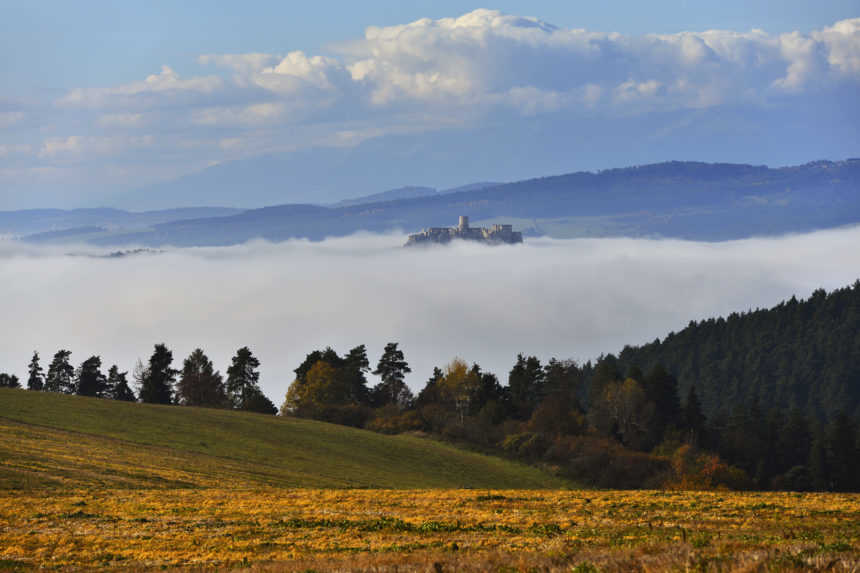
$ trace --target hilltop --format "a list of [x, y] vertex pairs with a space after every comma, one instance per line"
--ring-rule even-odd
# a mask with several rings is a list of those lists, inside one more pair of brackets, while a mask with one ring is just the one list
[[229, 487], [440, 488], [465, 487], [498, 488], [558, 488], [569, 484], [537, 469], [498, 458], [461, 450], [449, 445], [415, 436], [391, 436], [305, 419], [286, 418], [212, 409], [151, 405], [0, 388], [0, 489], [18, 488], [89, 487], [159, 488], [180, 487]]

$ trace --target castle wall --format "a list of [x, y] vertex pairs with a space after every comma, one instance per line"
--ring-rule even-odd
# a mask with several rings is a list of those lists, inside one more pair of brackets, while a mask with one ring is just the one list
[[420, 233], [410, 235], [405, 246], [424, 243], [447, 243], [454, 239], [473, 240], [490, 243], [522, 243], [522, 232], [513, 232], [511, 224], [496, 224], [489, 228], [480, 227], [476, 228], [469, 227], [469, 221], [467, 216], [460, 216], [457, 227], [449, 228], [437, 227], [425, 229]]

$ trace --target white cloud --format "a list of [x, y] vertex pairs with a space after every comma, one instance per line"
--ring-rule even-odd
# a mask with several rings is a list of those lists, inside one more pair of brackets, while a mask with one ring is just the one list
[[247, 106], [233, 107], [213, 107], [196, 110], [192, 113], [192, 121], [197, 124], [211, 126], [249, 126], [267, 124], [277, 121], [286, 114], [286, 105], [282, 102], [266, 102]]
[[530, 240], [519, 246], [491, 248], [469, 243], [415, 251], [400, 248], [404, 236], [362, 235], [319, 242], [252, 243], [226, 248], [176, 249], [160, 254], [106, 260], [64, 255], [73, 248], [40, 248], [0, 241], [0, 276], [17, 277], [0, 283], [0, 299], [17, 301], [3, 310], [6, 336], [0, 344], [0, 369], [22, 375], [34, 348], [47, 361], [58, 348], [71, 348], [76, 364], [94, 353], [129, 370], [138, 356], [146, 360], [154, 343], [166, 341], [178, 363], [197, 346], [204, 348], [222, 371], [237, 348], [248, 344], [262, 360], [262, 383], [269, 396], [280, 403], [297, 366], [309, 351], [329, 345], [342, 352], [358, 344], [367, 343], [371, 360], [375, 362], [387, 341], [399, 341], [414, 372], [407, 381], [418, 390], [433, 370], [458, 354], [505, 379], [518, 352], [584, 360], [684, 328], [688, 321], [773, 305], [795, 294], [806, 297], [817, 287], [831, 289], [853, 283], [860, 267], [860, 227], [780, 238], [713, 243], [642, 239]]
[[241, 74], [247, 74], [259, 71], [270, 66], [277, 61], [278, 57], [272, 54], [258, 53], [249, 53], [245, 54], [205, 54], [198, 57], [198, 62], [203, 65], [215, 65], [221, 67], [230, 69]]
[[[758, 97], [766, 97], [772, 86], [793, 91], [809, 88], [820, 75], [835, 70], [841, 79], [860, 80], [860, 44], [857, 20], [847, 20], [808, 35], [797, 33], [771, 36], [761, 31], [742, 33], [718, 30], [637, 37], [556, 28], [538, 21], [481, 9], [457, 18], [435, 20], [423, 19], [407, 25], [368, 29], [362, 41], [351, 44], [345, 53], [353, 79], [368, 84], [373, 102], [382, 105], [401, 98], [428, 101], [450, 98], [478, 104], [515, 89], [556, 95], [593, 85], [620, 95], [606, 102], [621, 105], [645, 97], [676, 107], [711, 105], [747, 98], [751, 89]], [[579, 105], [581, 100], [570, 97], [569, 105]], [[531, 114], [534, 108], [527, 106], [523, 110]], [[679, 86], [662, 90], [659, 86]]]
[[138, 149], [152, 146], [156, 140], [153, 135], [135, 136], [107, 137], [80, 136], [75, 136], [49, 138], [43, 141], [39, 153], [39, 157], [44, 158], [113, 154], [130, 149]]
[[143, 103], [147, 105], [157, 105], [157, 103], [170, 101], [183, 94], [210, 94], [224, 87], [223, 79], [216, 76], [194, 77], [184, 80], [173, 70], [165, 64], [160, 73], [147, 76], [144, 81], [106, 88], [79, 88], [71, 91], [57, 102], [64, 106], [79, 106], [95, 108], [118, 106], [133, 106]]
[[538, 20], [487, 10], [476, 10], [456, 18], [423, 19], [403, 25], [367, 28], [364, 38], [344, 45], [333, 57], [293, 51], [284, 56], [261, 53], [199, 55], [198, 63], [232, 70], [231, 80], [212, 75], [183, 79], [168, 66], [141, 82], [106, 88], [79, 88], [68, 93], [58, 103], [69, 106], [130, 107], [167, 105], [194, 95], [233, 98], [229, 103], [192, 99], [197, 124], [255, 125], [255, 117], [283, 115], [283, 108], [274, 114], [279, 102], [288, 104], [289, 110], [358, 109], [368, 118], [379, 110], [410, 106], [420, 110], [435, 105], [441, 117], [456, 107], [485, 111], [488, 104], [517, 108], [523, 115], [600, 107], [608, 113], [646, 112], [651, 110], [698, 109], [733, 103], [766, 103], [770, 98], [819, 90], [860, 80], [860, 18], [838, 22], [832, 26], [806, 34], [770, 35], [760, 30], [741, 32], [721, 30], [638, 36], [558, 28]]
[[845, 75], [857, 77], [860, 73], [860, 18], [855, 18], [838, 22], [832, 26], [812, 33], [811, 36], [822, 45], [826, 46], [827, 59], [830, 66]]

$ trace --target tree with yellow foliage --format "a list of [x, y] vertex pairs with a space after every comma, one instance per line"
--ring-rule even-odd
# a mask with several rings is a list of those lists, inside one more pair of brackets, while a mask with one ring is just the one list
[[470, 369], [465, 361], [459, 358], [454, 358], [445, 368], [444, 375], [438, 383], [439, 392], [442, 399], [451, 403], [456, 411], [460, 424], [464, 423], [465, 417], [468, 413], [471, 400], [480, 385], [480, 377], [475, 371]]

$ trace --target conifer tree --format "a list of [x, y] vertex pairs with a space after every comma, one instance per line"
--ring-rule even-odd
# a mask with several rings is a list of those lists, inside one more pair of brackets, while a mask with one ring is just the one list
[[257, 389], [251, 393], [243, 409], [246, 411], [274, 415], [278, 413], [278, 409], [270, 399], [258, 389]]
[[28, 367], [28, 373], [29, 373], [27, 385], [28, 389], [34, 391], [41, 391], [44, 386], [44, 381], [43, 370], [39, 362], [39, 355], [37, 351], [34, 351], [33, 356]]
[[50, 365], [45, 379], [44, 388], [46, 391], [66, 393], [69, 394], [75, 393], [74, 380], [74, 368], [69, 362], [71, 351], [61, 349], [56, 352]]
[[141, 375], [141, 385], [139, 394], [141, 401], [146, 403], [167, 404], [172, 403], [174, 382], [178, 371], [172, 368], [172, 352], [163, 344], [156, 344], [153, 353], [145, 370]]
[[443, 371], [438, 367], [434, 367], [432, 374], [425, 384], [424, 388], [419, 393], [416, 399], [415, 403], [418, 408], [432, 404], [440, 401], [440, 395], [439, 382], [443, 379], [444, 375]]
[[106, 389], [106, 396], [114, 400], [134, 402], [136, 399], [134, 393], [128, 384], [127, 377], [128, 372], [119, 372], [117, 365], [112, 365], [109, 370], [107, 378]]
[[227, 394], [234, 408], [244, 410], [250, 405], [255, 393], [260, 391], [258, 386], [259, 374], [256, 369], [260, 366], [259, 360], [255, 357], [250, 349], [246, 346], [239, 349], [233, 358], [231, 366], [227, 370]]
[[346, 379], [349, 386], [350, 398], [351, 402], [355, 404], [367, 404], [370, 400], [370, 392], [367, 387], [366, 373], [370, 372], [370, 367], [365, 345], [362, 344], [351, 349], [343, 359], [342, 374]]
[[107, 382], [105, 377], [100, 370], [101, 366], [101, 359], [97, 356], [92, 356], [83, 362], [77, 371], [76, 392], [78, 395], [95, 397], [102, 397], [106, 391]]
[[858, 450], [856, 424], [842, 411], [832, 421], [826, 435], [826, 453], [830, 470], [830, 477], [832, 488], [837, 491], [856, 491], [860, 486], [860, 450]]
[[512, 405], [515, 417], [524, 420], [529, 418], [534, 408], [542, 399], [544, 395], [543, 388], [545, 373], [538, 358], [534, 356], [526, 357], [522, 354], [518, 354], [516, 362], [509, 374], [508, 383]]
[[832, 486], [830, 475], [830, 468], [828, 462], [827, 450], [824, 437], [820, 430], [813, 440], [809, 453], [808, 463], [813, 489], [818, 490], [830, 490]]
[[701, 404], [697, 396], [694, 385], [691, 384], [683, 411], [683, 422], [684, 428], [688, 433], [689, 439], [691, 443], [696, 444], [703, 437], [705, 422], [705, 417], [702, 411]]
[[19, 379], [14, 375], [10, 375], [6, 373], [0, 373], [0, 388], [20, 388]]
[[677, 388], [677, 380], [659, 363], [644, 377], [643, 386], [648, 399], [654, 403], [656, 412], [657, 436], [661, 438], [666, 428], [677, 425], [680, 417], [680, 403]]
[[223, 407], [228, 404], [223, 381], [221, 374], [214, 370], [213, 363], [200, 348], [194, 350], [184, 362], [183, 367], [177, 387], [177, 397], [180, 404], [192, 406]]
[[393, 342], [386, 344], [383, 353], [373, 374], [381, 377], [383, 381], [373, 388], [374, 406], [384, 406], [388, 404], [394, 404], [401, 408], [406, 407], [412, 399], [412, 393], [404, 382], [405, 374], [412, 372], [404, 358], [404, 354], [398, 347], [398, 343]]

